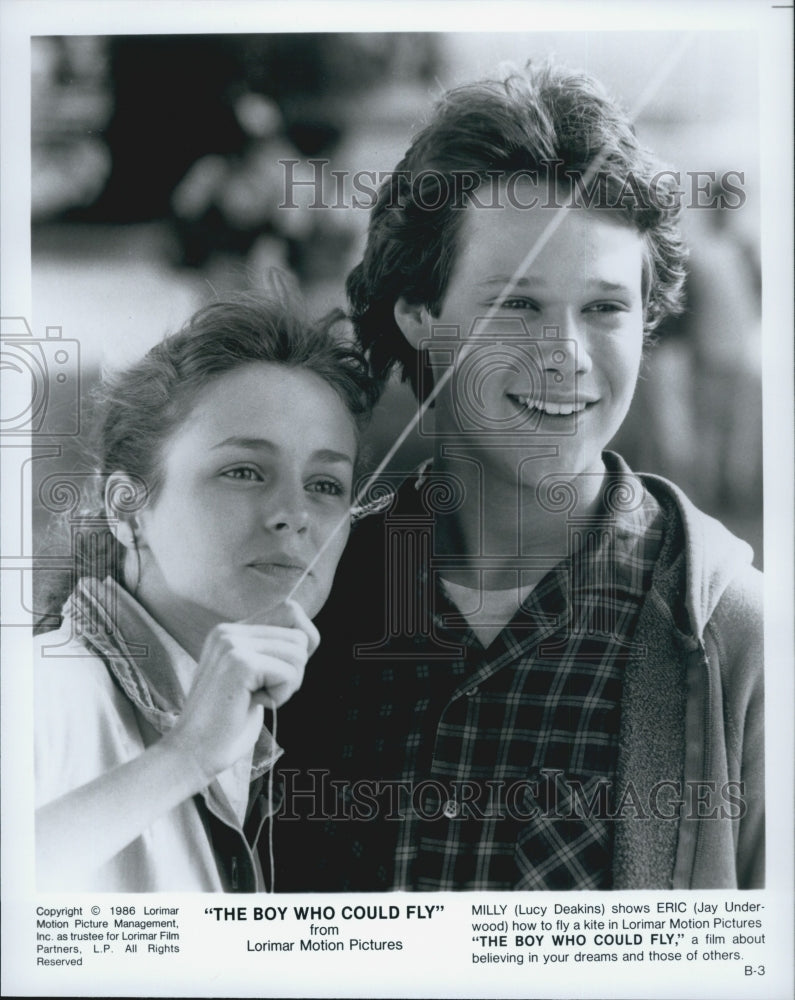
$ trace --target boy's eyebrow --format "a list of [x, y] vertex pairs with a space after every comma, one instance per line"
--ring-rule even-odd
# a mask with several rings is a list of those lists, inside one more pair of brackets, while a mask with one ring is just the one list
[[543, 278], [521, 277], [512, 279], [511, 276], [503, 275], [497, 275], [489, 277], [478, 284], [482, 286], [500, 285], [502, 287], [519, 287], [533, 285], [540, 286], [546, 284]]
[[[515, 289], [525, 287], [536, 287], [543, 288], [547, 282], [541, 277], [520, 277], [513, 280], [506, 276], [498, 275], [486, 279], [478, 284], [483, 287], [498, 285]], [[589, 287], [602, 291], [611, 292], [630, 292], [629, 286], [624, 283], [609, 281], [605, 279], [593, 279], [588, 282]]]
[[632, 289], [626, 284], [621, 282], [613, 282], [603, 279], [598, 279], [588, 282], [590, 286], [603, 291], [628, 292]]
[[[214, 450], [229, 446], [258, 451], [264, 450], [275, 452], [279, 450], [278, 445], [267, 439], [242, 436], [231, 436], [213, 446]], [[351, 455], [331, 449], [319, 449], [310, 454], [313, 460], [353, 464]]]

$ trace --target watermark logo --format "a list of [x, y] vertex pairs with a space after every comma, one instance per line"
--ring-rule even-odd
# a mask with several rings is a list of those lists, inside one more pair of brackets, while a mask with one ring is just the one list
[[0, 318], [0, 367], [4, 383], [0, 413], [0, 432], [4, 435], [45, 435], [49, 437], [72, 437], [80, 433], [80, 387], [79, 342], [62, 337], [62, 327], [47, 327], [45, 338], [35, 338], [26, 320], [21, 317]]
[[[522, 317], [479, 317], [474, 320], [468, 334], [463, 335], [459, 326], [434, 325], [431, 337], [421, 343], [418, 355], [418, 377], [421, 399], [434, 388], [426, 383], [430, 374], [435, 385], [451, 367], [450, 395], [459, 431], [482, 439], [486, 437], [502, 444], [522, 444], [539, 432], [544, 413], [552, 407], [558, 416], [562, 411], [559, 399], [566, 395], [566, 413], [571, 419], [544, 426], [544, 434], [571, 436], [577, 432], [577, 415], [581, 408], [576, 389], [576, 378], [578, 345], [575, 340], [560, 337], [559, 327], [544, 326], [541, 337], [532, 337]], [[438, 435], [432, 410], [424, 410], [418, 428], [420, 436], [432, 438]]]

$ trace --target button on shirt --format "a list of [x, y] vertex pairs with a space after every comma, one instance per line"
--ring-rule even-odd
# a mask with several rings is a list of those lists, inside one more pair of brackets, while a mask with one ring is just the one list
[[[485, 649], [450, 599], [431, 558], [407, 558], [395, 534], [414, 532], [415, 552], [433, 553], [432, 539], [423, 541], [415, 483], [404, 485], [392, 510], [357, 528], [335, 584], [335, 597], [318, 623], [324, 641], [309, 666], [304, 688], [281, 713], [285, 806], [277, 822], [277, 866], [282, 890], [606, 889], [611, 886], [613, 785], [616, 767], [623, 669], [633, 648], [632, 637], [665, 534], [667, 512], [634, 480], [615, 473], [611, 496], [633, 498], [576, 531], [569, 556], [553, 567], [527, 596], [508, 624]], [[399, 596], [412, 613], [395, 618], [394, 600]], [[310, 714], [319, 723], [309, 735], [305, 721]], [[312, 811], [314, 822], [297, 822]], [[385, 552], [385, 563], [372, 565]]]

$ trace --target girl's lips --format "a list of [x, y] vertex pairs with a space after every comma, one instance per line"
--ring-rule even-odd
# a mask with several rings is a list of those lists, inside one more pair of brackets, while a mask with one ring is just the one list
[[254, 571], [277, 581], [294, 581], [300, 578], [305, 571], [306, 567], [301, 565], [272, 562], [262, 562], [249, 564]]

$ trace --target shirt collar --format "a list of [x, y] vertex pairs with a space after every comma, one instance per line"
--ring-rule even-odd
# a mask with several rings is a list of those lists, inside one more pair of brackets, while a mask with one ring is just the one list
[[166, 710], [180, 712], [190, 688], [197, 668], [197, 662], [151, 615], [129, 592], [109, 579], [104, 582], [115, 587], [118, 619], [123, 627], [128, 626], [131, 634], [146, 632], [155, 642], [151, 644], [152, 654], [146, 663], [145, 675], [153, 692]]
[[[81, 579], [64, 609], [64, 618], [73, 620], [73, 628], [87, 647], [101, 657], [131, 702], [161, 736], [170, 730], [179, 718], [197, 667], [196, 661], [147, 611], [133, 596], [109, 576], [102, 580], [88, 577]], [[254, 748], [251, 779], [260, 777], [283, 752], [264, 726]]]

